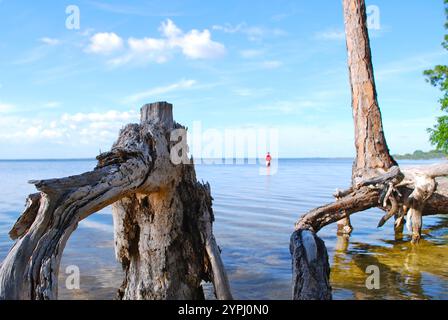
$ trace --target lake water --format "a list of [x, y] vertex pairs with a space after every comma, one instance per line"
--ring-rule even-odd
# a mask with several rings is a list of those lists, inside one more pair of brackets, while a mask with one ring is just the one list
[[[229, 277], [234, 297], [242, 299], [291, 299], [291, 260], [289, 250], [289, 240], [295, 221], [310, 209], [332, 201], [332, 194], [336, 188], [348, 187], [350, 182], [352, 159], [286, 159], [279, 162], [278, 173], [271, 175], [260, 175], [258, 165], [196, 165], [198, 178], [210, 182], [214, 199], [214, 210], [216, 219], [214, 230]], [[382, 229], [375, 228], [383, 213], [376, 209], [354, 215], [352, 219], [354, 231], [349, 243], [337, 238], [335, 225], [327, 227], [319, 233], [329, 251], [332, 271], [331, 280], [335, 299], [448, 299], [448, 217], [441, 216], [424, 218], [424, 238], [420, 246], [414, 247], [409, 244], [409, 235], [405, 234], [403, 240], [395, 239], [392, 220]], [[122, 279], [121, 266], [115, 262], [113, 244], [113, 232], [111, 212], [109, 207], [83, 221], [68, 242], [61, 265], [60, 280], [60, 299], [113, 299]], [[27, 184], [27, 180], [60, 177], [81, 173], [93, 169], [96, 163], [92, 160], [58, 161], [0, 161], [0, 261], [4, 259], [13, 242], [6, 235], [23, 209], [26, 196], [34, 191], [34, 186]], [[77, 265], [81, 272], [81, 290], [65, 290], [65, 270], [68, 265]], [[380, 290], [367, 290], [365, 284], [367, 276], [365, 272], [369, 265], [379, 266], [380, 272]], [[425, 161], [401, 161], [401, 165], [429, 163]]]

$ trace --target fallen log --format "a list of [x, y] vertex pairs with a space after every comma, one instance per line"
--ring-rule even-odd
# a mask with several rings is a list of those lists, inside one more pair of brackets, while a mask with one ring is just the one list
[[113, 205], [114, 232], [116, 255], [125, 272], [125, 278], [118, 294], [119, 299], [204, 299], [201, 281], [213, 281], [217, 299], [231, 299], [229, 284], [212, 231], [213, 215], [210, 187], [197, 182], [193, 165], [187, 164], [174, 165], [170, 157], [171, 148], [176, 141], [171, 141], [171, 132], [184, 128], [173, 121], [171, 104], [163, 102], [143, 106], [141, 113], [141, 123], [127, 125], [121, 132], [111, 151], [98, 156], [98, 165], [94, 170], [80, 175], [57, 179], [31, 181], [40, 192], [29, 196], [26, 209], [10, 232], [11, 238], [17, 240], [2, 264], [0, 270], [0, 299], [30, 299], [37, 300], [56, 299], [59, 267], [66, 242], [80, 221], [109, 205]]

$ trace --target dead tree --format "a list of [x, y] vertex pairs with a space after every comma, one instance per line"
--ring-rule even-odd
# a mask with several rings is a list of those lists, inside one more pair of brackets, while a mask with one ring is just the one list
[[111, 151], [97, 156], [98, 164], [94, 170], [80, 175], [58, 179], [31, 181], [40, 192], [28, 196], [26, 209], [10, 232], [10, 237], [16, 241], [0, 268], [0, 299], [30, 299], [35, 300], [56, 299], [59, 267], [64, 248], [68, 239], [80, 221], [109, 205], [113, 205], [114, 230], [116, 255], [125, 272], [125, 278], [117, 296], [122, 299], [204, 299], [201, 281], [213, 282], [217, 299], [231, 299], [230, 289], [217, 244], [212, 231], [213, 215], [210, 185], [197, 182], [194, 166], [190, 164], [175, 165], [171, 160], [173, 146], [180, 141], [171, 141], [171, 132], [185, 129], [173, 121], [172, 105], [164, 102], [144, 106], [141, 111], [141, 124], [129, 124], [122, 130]]
[[[303, 216], [296, 224], [296, 230], [291, 239], [291, 252], [293, 256], [293, 299], [331, 299], [331, 288], [329, 283], [328, 256], [325, 247], [316, 235], [319, 230], [332, 223], [343, 221], [342, 226], [347, 226], [351, 214], [376, 207], [383, 209], [386, 213], [379, 223], [380, 228], [390, 217], [396, 217], [396, 228], [402, 224], [406, 215], [409, 229], [411, 229], [413, 243], [417, 243], [421, 237], [422, 216], [426, 214], [448, 214], [448, 190], [446, 180], [438, 178], [448, 175], [448, 164], [445, 163], [433, 166], [400, 170], [390, 153], [384, 136], [381, 115], [377, 99], [368, 33], [365, 4], [364, 0], [343, 0], [349, 71], [352, 97], [352, 104], [355, 133], [356, 156], [353, 166], [351, 189], [344, 191], [337, 191], [335, 195], [336, 202], [312, 210]], [[319, 254], [310, 259], [309, 251], [316, 252], [316, 247]], [[311, 277], [314, 281], [308, 281], [302, 277]], [[304, 237], [305, 231], [308, 236]]]
[[[372, 63], [369, 37], [368, 35], [364, 4], [360, 1], [356, 2], [350, 2], [344, 1], [344, 10], [346, 41], [348, 56], [349, 75], [351, 87], [352, 103], [352, 107], [355, 131], [355, 141], [356, 157], [353, 164], [352, 177], [352, 184], [356, 184], [358, 180], [374, 177], [385, 172], [393, 166], [397, 165], [394, 159], [390, 156], [388, 147], [384, 136], [381, 113], [379, 107]], [[338, 234], [350, 234], [352, 230], [349, 217], [338, 222]]]

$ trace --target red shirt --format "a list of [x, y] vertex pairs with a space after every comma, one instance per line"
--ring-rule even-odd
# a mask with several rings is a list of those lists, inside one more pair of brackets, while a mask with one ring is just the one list
[[266, 161], [271, 161], [272, 159], [270, 155], [268, 154], [266, 157]]

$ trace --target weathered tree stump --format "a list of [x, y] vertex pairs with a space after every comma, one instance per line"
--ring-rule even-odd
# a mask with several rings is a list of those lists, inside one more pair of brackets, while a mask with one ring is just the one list
[[141, 123], [127, 125], [121, 132], [111, 151], [98, 156], [98, 165], [93, 171], [67, 178], [36, 181], [31, 181], [40, 192], [29, 196], [26, 209], [10, 232], [11, 239], [17, 240], [0, 267], [0, 299], [56, 299], [58, 274], [60, 262], [66, 242], [81, 220], [109, 205], [113, 205], [116, 257], [124, 266], [125, 278], [117, 296], [122, 299], [204, 299], [201, 281], [213, 281], [217, 299], [231, 299], [230, 289], [217, 245], [212, 232], [213, 212], [209, 185], [199, 183], [196, 179], [194, 166], [189, 164], [174, 165], [171, 159], [171, 149], [177, 141], [171, 141], [171, 132], [185, 129], [173, 121], [172, 105], [163, 102], [143, 106], [141, 113]]
[[294, 232], [291, 238], [291, 242], [290, 251], [293, 257], [293, 283], [296, 284], [293, 288], [293, 297], [297, 300], [332, 300], [331, 287], [329, 281], [330, 269], [327, 250], [323, 241], [312, 232], [308, 230], [299, 230]]

